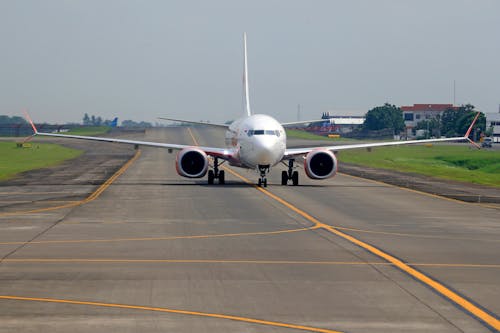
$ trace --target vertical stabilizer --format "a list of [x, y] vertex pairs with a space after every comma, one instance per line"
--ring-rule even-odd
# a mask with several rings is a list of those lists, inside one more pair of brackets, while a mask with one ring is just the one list
[[251, 112], [249, 98], [248, 77], [247, 53], [247, 51], [246, 32], [245, 34], [244, 32], [244, 66], [243, 81], [245, 110], [247, 115], [251, 117]]

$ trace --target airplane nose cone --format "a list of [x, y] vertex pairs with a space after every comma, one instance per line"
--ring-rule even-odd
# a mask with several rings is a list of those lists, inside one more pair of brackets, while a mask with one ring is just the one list
[[258, 164], [263, 165], [269, 165], [274, 164], [275, 156], [277, 152], [276, 145], [276, 140], [272, 137], [262, 137], [258, 141], [254, 143], [254, 147], [257, 153]]

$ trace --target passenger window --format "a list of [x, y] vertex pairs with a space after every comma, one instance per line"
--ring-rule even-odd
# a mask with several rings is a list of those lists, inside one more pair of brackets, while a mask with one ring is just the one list
[[254, 135], [264, 135], [264, 130], [254, 130]]
[[247, 135], [250, 137], [254, 135], [254, 130], [248, 130]]

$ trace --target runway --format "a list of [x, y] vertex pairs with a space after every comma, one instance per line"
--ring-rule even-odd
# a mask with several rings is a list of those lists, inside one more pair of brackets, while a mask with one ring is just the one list
[[[500, 308], [500, 210], [426, 195], [342, 174], [325, 181], [310, 181], [301, 170], [300, 187], [280, 186], [280, 167], [270, 173], [268, 189], [261, 190], [247, 183], [257, 180], [256, 172], [228, 167], [226, 186], [206, 185], [206, 179], [192, 180], [179, 177], [175, 170], [175, 156], [162, 149], [142, 148], [132, 161], [116, 173], [112, 181], [93, 187], [68, 184], [57, 197], [57, 202], [47, 202], [47, 192], [59, 190], [50, 188], [31, 194], [21, 185], [9, 188], [18, 203], [0, 209], [0, 332], [52, 331], [99, 332], [407, 332], [489, 332], [497, 326]], [[221, 146], [224, 134], [211, 128], [190, 128], [152, 129], [143, 138], [152, 141]], [[442, 286], [435, 289], [425, 278]]]

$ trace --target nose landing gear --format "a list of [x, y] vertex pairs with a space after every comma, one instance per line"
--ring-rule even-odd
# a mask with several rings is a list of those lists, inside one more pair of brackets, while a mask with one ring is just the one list
[[294, 159], [290, 159], [289, 161], [288, 159], [288, 171], [282, 171], [282, 175], [281, 180], [282, 178], [281, 184], [283, 185], [287, 185], [289, 180], [292, 180], [292, 185], [297, 186], [299, 182], [299, 178], [298, 171], [293, 171], [294, 166]]
[[213, 170], [209, 170], [208, 173], [208, 182], [209, 186], [214, 184], [214, 179], [218, 179], [219, 180], [219, 184], [221, 185], [225, 184], [225, 174], [224, 170], [219, 170], [219, 166], [223, 164], [226, 161], [219, 163], [217, 157], [214, 158], [213, 166]]
[[258, 186], [267, 187], [267, 180], [266, 175], [269, 171], [270, 166], [268, 165], [260, 165], [259, 164], [258, 169], [259, 167], [260, 177], [258, 181]]

